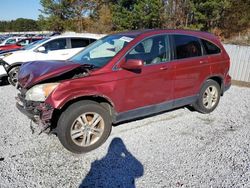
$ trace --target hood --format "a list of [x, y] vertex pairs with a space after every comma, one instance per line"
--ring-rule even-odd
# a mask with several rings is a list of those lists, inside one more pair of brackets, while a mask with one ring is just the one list
[[28, 62], [23, 64], [20, 68], [18, 76], [18, 81], [21, 87], [24, 88], [28, 88], [38, 83], [51, 78], [62, 75], [63, 74], [77, 68], [81, 66], [81, 64], [77, 64], [69, 61], [31, 61], [33, 62]]

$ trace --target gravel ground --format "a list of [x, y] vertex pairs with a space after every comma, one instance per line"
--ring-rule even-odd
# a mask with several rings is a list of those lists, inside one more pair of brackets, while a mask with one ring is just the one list
[[219, 105], [213, 113], [205, 115], [182, 108], [159, 115], [113, 127], [112, 133], [106, 143], [99, 148], [89, 153], [81, 155], [72, 154], [62, 147], [55, 135], [49, 136], [45, 134], [38, 135], [32, 133], [29, 127], [29, 120], [16, 109], [14, 99], [17, 90], [10, 86], [0, 87], [1, 102], [0, 117], [0, 187], [84, 187], [122, 187], [126, 188], [135, 187], [229, 187], [250, 187], [250, 88], [243, 88], [234, 86], [222, 97]]

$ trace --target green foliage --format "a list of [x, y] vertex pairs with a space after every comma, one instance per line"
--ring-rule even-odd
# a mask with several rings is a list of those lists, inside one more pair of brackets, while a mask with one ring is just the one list
[[31, 19], [18, 18], [18, 19], [10, 21], [0, 21], [0, 30], [1, 32], [16, 31], [35, 31], [40, 30], [40, 29], [36, 21]]
[[224, 31], [224, 35], [227, 37], [228, 37], [233, 33], [238, 33], [244, 31], [245, 31], [250, 28], [250, 1], [248, 0], [237, 0], [239, 1], [232, 0], [228, 0], [228, 5], [225, 10], [224, 13], [223, 17], [221, 17], [221, 23], [220, 28]]
[[162, 0], [142, 0], [135, 4], [133, 13], [134, 23], [135, 26], [133, 26], [139, 28], [137, 29], [154, 28], [158, 28], [162, 27], [164, 21], [162, 15], [163, 12], [164, 14], [164, 6]]
[[149, 28], [160, 28], [163, 24], [163, 19], [162, 13], [164, 12], [164, 8], [163, 1], [161, 0], [137, 0], [139, 1], [133, 0], [121, 0], [112, 5], [112, 19], [114, 26], [116, 30], [140, 29]]
[[201, 29], [207, 31], [213, 28], [221, 26], [220, 25], [221, 17], [223, 14], [225, 9], [228, 5], [228, 0], [206, 0], [208, 1], [200, 0], [193, 0], [192, 2], [193, 6], [194, 18], [193, 22], [196, 24], [199, 23], [201, 26], [200, 30]]

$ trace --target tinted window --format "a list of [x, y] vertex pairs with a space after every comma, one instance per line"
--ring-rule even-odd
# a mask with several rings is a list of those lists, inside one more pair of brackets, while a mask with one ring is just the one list
[[66, 43], [66, 39], [56, 39], [54, 40], [53, 40], [43, 45], [45, 47], [46, 51], [51, 51], [55, 50], [66, 49], [67, 47]]
[[90, 43], [89, 39], [76, 38], [72, 38], [71, 40], [71, 44], [72, 48], [79, 48], [88, 46]]
[[30, 42], [34, 42], [42, 39], [36, 38], [32, 38]]
[[169, 61], [170, 59], [169, 50], [169, 46], [168, 37], [166, 36], [158, 36], [150, 38], [149, 38], [141, 42], [137, 45], [126, 55], [126, 59], [139, 59], [144, 61], [144, 64], [152, 64]]
[[206, 54], [217, 54], [221, 52], [220, 48], [219, 48], [214, 44], [210, 42], [203, 39], [202, 38], [202, 42], [206, 52]]
[[176, 59], [180, 59], [192, 57], [201, 56], [202, 54], [201, 50], [201, 46], [198, 38], [192, 36], [180, 35], [174, 35], [174, 40], [176, 48]]
[[24, 46], [29, 44], [29, 39], [24, 39], [20, 41], [17, 43], [17, 45]]
[[96, 39], [89, 39], [90, 41], [90, 43], [92, 43], [96, 41]]

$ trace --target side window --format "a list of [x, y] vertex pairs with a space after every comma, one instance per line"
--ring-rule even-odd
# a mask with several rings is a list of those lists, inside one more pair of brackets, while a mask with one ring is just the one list
[[30, 42], [30, 43], [41, 40], [43, 39], [33, 38], [32, 38]]
[[173, 35], [174, 39], [176, 55], [175, 59], [181, 59], [185, 58], [201, 56], [202, 55], [201, 46], [198, 38], [196, 37], [184, 35]]
[[90, 44], [96, 41], [96, 39], [89, 39], [90, 43]]
[[51, 51], [65, 49], [67, 48], [66, 41], [66, 39], [57, 39], [53, 40], [43, 45], [44, 46], [46, 51]]
[[88, 46], [90, 43], [89, 39], [77, 38], [71, 38], [71, 44], [72, 48], [79, 48]]
[[214, 44], [206, 40], [202, 39], [201, 40], [202, 42], [206, 52], [206, 54], [210, 55], [213, 54], [217, 54], [221, 52], [220, 48], [218, 47]]
[[169, 43], [168, 36], [160, 35], [162, 36], [157, 36], [146, 39], [135, 46], [126, 56], [126, 60], [131, 59], [138, 59], [143, 60], [145, 65], [150, 64], [154, 64], [162, 62], [165, 62], [170, 60], [169, 45]]
[[16, 43], [16, 40], [14, 39], [8, 39], [6, 42], [6, 44], [12, 44]]
[[24, 39], [26, 40], [22, 40], [17, 43], [17, 44], [21, 46], [25, 46], [25, 45], [29, 44], [29, 39]]

